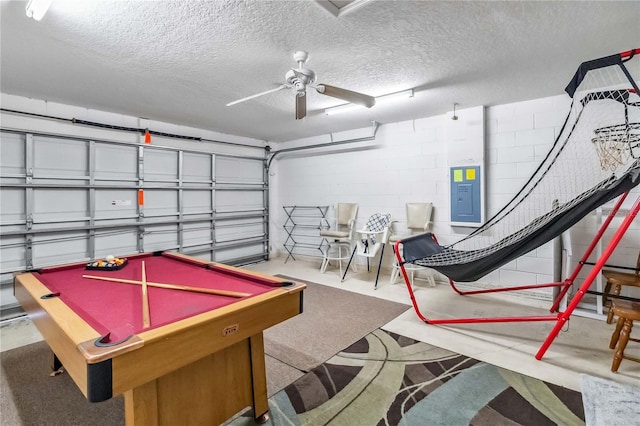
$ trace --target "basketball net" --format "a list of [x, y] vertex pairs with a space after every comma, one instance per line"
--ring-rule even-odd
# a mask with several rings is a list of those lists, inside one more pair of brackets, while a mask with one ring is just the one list
[[640, 151], [640, 123], [630, 123], [605, 127], [594, 130], [595, 136], [592, 140], [594, 147], [599, 158], [602, 170], [614, 170], [620, 166], [626, 164], [633, 158], [638, 158], [639, 153], [634, 151]]

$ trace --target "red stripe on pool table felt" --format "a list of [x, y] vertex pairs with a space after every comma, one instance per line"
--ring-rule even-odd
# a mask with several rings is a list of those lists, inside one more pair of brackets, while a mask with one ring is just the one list
[[[160, 256], [129, 257], [129, 264], [119, 271], [86, 271], [83, 265], [71, 268], [44, 270], [37, 277], [53, 292], [60, 292], [60, 298], [82, 318], [101, 334], [111, 333], [110, 341], [118, 341], [142, 331], [142, 295], [141, 286], [82, 278], [86, 274], [140, 281], [142, 276], [141, 261], [145, 261], [147, 281], [152, 282], [220, 289], [250, 293], [254, 296], [273, 290], [273, 284], [268, 285], [268, 280], [244, 278], [216, 270], [211, 270], [172, 257]], [[230, 304], [243, 299], [149, 287], [148, 294], [150, 307], [151, 329]]]

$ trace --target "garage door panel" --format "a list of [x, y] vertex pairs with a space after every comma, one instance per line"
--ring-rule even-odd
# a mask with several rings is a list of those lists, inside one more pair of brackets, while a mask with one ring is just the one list
[[171, 249], [179, 248], [177, 229], [177, 225], [156, 225], [154, 226], [145, 226], [144, 243], [145, 251], [151, 251]]
[[147, 189], [144, 193], [144, 212], [147, 217], [168, 215], [177, 216], [178, 212], [178, 195], [176, 191], [166, 190], [157, 190]]
[[223, 263], [234, 263], [235, 259], [240, 259], [253, 258], [257, 260], [264, 256], [264, 245], [260, 243], [255, 243], [257, 244], [242, 247], [225, 249], [223, 248], [216, 250], [215, 257], [215, 261]]
[[259, 237], [264, 236], [264, 228], [262, 223], [258, 223], [254, 222], [232, 226], [226, 224], [216, 227], [216, 242], [221, 243], [227, 241], [232, 241], [245, 238]]
[[199, 244], [212, 244], [212, 236], [211, 221], [204, 221], [202, 222], [197, 222], [189, 223], [184, 225], [183, 234], [183, 244], [186, 246], [193, 246]]
[[236, 158], [222, 157], [216, 157], [216, 181], [227, 181], [248, 183], [261, 184], [264, 179], [264, 169], [263, 162], [257, 160]]
[[116, 256], [123, 256], [133, 254], [137, 252], [137, 248], [138, 236], [137, 229], [133, 228], [124, 230], [116, 229], [102, 232], [95, 235], [95, 258], [103, 258], [110, 254]]
[[164, 182], [171, 181], [175, 182], [178, 178], [178, 151], [160, 150], [144, 150], [144, 177], [145, 181], [160, 181]]
[[22, 223], [26, 220], [25, 207], [26, 195], [23, 188], [18, 188], [4, 187], [0, 193], [0, 206], [2, 210], [2, 221], [3, 225], [11, 223]]
[[212, 156], [209, 154], [202, 154], [186, 152], [183, 157], [183, 180], [186, 182], [209, 182], [213, 179], [212, 174]]
[[11, 236], [7, 237], [5, 236], [2, 240], [2, 246], [0, 249], [0, 258], [2, 261], [2, 270], [12, 272], [24, 269], [24, 265], [26, 264], [26, 254], [24, 249], [24, 245], [27, 239], [23, 236]]
[[215, 197], [216, 211], [238, 211], [263, 208], [264, 201], [262, 192], [256, 191], [217, 191]]
[[34, 204], [33, 219], [34, 223], [43, 223], [55, 221], [61, 221], [84, 220], [88, 219], [88, 192], [84, 189], [70, 189], [57, 188], [53, 189], [38, 189], [34, 190]]
[[33, 174], [35, 178], [40, 178], [60, 176], [65, 176], [86, 177], [88, 174], [88, 146], [85, 141], [79, 140], [55, 138], [42, 136], [35, 136], [33, 140], [34, 142], [34, 169]]
[[101, 143], [95, 145], [95, 164], [94, 177], [98, 180], [111, 180], [120, 181], [125, 180], [131, 182], [137, 181], [138, 177], [138, 148], [134, 146], [121, 145]]
[[26, 154], [26, 136], [22, 134], [2, 133], [0, 136], [0, 168], [3, 176], [18, 175], [22, 176], [26, 174], [25, 156]]
[[191, 213], [196, 213], [211, 212], [213, 209], [212, 202], [212, 198], [210, 190], [184, 190], [183, 193], [184, 213], [188, 214]]
[[34, 236], [33, 241], [33, 267], [41, 267], [75, 262], [88, 259], [88, 241], [86, 237], [86, 232], [81, 231], [73, 232], [70, 231], [65, 233], [65, 239], [60, 239], [58, 235], [52, 234], [39, 234]]
[[109, 219], [126, 218], [138, 215], [138, 190], [134, 188], [113, 189], [106, 189], [102, 188], [95, 191], [95, 218], [99, 220], [102, 219]]

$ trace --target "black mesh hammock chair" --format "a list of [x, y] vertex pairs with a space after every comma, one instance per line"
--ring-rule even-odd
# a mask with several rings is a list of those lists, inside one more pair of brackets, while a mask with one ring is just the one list
[[[564, 312], [557, 312], [564, 297], [630, 191], [640, 183], [640, 91], [631, 74], [640, 75], [640, 56], [640, 48], [583, 63], [565, 90], [572, 99], [570, 111], [558, 136], [546, 156], [526, 183], [510, 201], [488, 221], [469, 235], [453, 244], [441, 245], [434, 234], [430, 233], [410, 237], [397, 242], [395, 252], [415, 310], [421, 320], [429, 324], [497, 322], [556, 321], [556, 325], [536, 355], [537, 360], [541, 358], [590, 286], [640, 210], [640, 196], [635, 202], [611, 240]], [[428, 319], [420, 311], [404, 266], [409, 263], [434, 269], [448, 277], [453, 290], [462, 295], [520, 290], [545, 287], [559, 287], [560, 291], [551, 308], [552, 315], [527, 317]], [[475, 281], [515, 259], [554, 239], [570, 228], [595, 209], [617, 198], [615, 205], [573, 273], [562, 282], [466, 291], [459, 290], [454, 283]]]

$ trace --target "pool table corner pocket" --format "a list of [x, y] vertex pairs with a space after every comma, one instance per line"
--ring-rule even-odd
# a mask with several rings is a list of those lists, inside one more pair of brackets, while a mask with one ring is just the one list
[[104, 338], [102, 337], [83, 342], [77, 345], [78, 350], [82, 353], [89, 364], [93, 363], [97, 363], [109, 358], [125, 353], [130, 352], [145, 345], [144, 342], [138, 335], [131, 335], [130, 337], [121, 342], [111, 345], [97, 345], [96, 342]]

